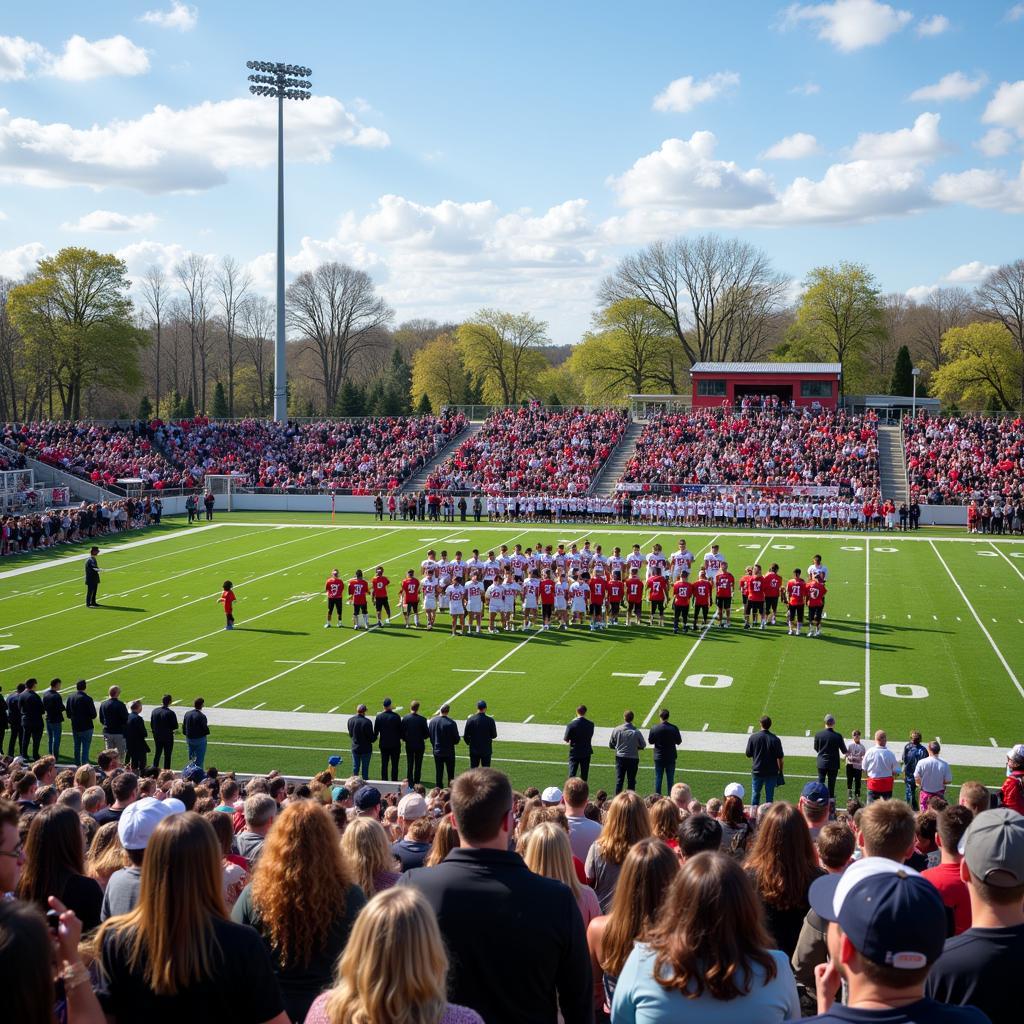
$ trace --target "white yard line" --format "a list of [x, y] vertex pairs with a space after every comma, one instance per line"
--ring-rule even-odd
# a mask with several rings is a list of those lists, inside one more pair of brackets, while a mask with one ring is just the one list
[[932, 549], [946, 571], [965, 603], [968, 609], [982, 631], [1021, 697], [1024, 697], [1024, 688], [979, 616], [954, 575], [934, 544], [932, 544]]
[[870, 544], [865, 544], [865, 628], [864, 651], [865, 702], [864, 723], [864, 736], [869, 738], [873, 735], [871, 728], [871, 687], [870, 664], [870, 646], [871, 642], [870, 631]]
[[499, 659], [489, 668], [482, 671], [465, 686], [443, 702], [440, 706], [453, 704], [456, 699], [465, 693], [487, 676], [493, 673], [507, 660], [541, 634], [535, 631]]
[[1011, 559], [1006, 556], [992, 540], [990, 543], [993, 548], [1010, 566], [1019, 577], [1024, 581], [1024, 574]]

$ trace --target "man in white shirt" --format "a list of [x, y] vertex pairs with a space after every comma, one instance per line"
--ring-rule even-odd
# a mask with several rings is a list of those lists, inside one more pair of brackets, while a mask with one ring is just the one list
[[822, 563], [821, 554], [815, 554], [811, 564], [807, 570], [806, 576], [809, 580], [812, 574], [816, 574], [820, 580], [827, 583], [828, 575], [828, 568]]
[[869, 804], [880, 799], [888, 800], [892, 796], [894, 781], [899, 773], [899, 762], [896, 756], [887, 746], [887, 735], [882, 729], [875, 733], [875, 746], [868, 750], [864, 758], [864, 771], [867, 778], [867, 800]]
[[929, 756], [919, 761], [915, 769], [914, 776], [919, 786], [921, 795], [920, 802], [922, 811], [927, 810], [929, 800], [938, 796], [943, 796], [946, 788], [952, 781], [952, 775], [949, 763], [939, 756], [941, 748], [938, 740], [934, 740], [928, 744]]
[[585, 812], [589, 797], [588, 783], [580, 778], [572, 777], [566, 781], [562, 793], [569, 829], [569, 838], [573, 856], [585, 863], [590, 848], [601, 832], [601, 824], [586, 817]]

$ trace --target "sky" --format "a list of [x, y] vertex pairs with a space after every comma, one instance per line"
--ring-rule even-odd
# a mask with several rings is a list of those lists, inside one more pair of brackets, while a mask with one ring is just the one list
[[44, 254], [75, 244], [118, 253], [136, 280], [152, 264], [169, 271], [189, 251], [245, 263], [257, 291], [274, 293], [276, 103], [248, 95], [246, 59], [274, 60], [312, 67], [313, 100], [286, 104], [286, 263], [289, 277], [331, 259], [367, 271], [401, 319], [460, 320], [483, 306], [530, 313], [548, 323], [552, 343], [575, 343], [590, 325], [597, 287], [622, 256], [656, 239], [712, 231], [754, 243], [797, 285], [813, 266], [849, 259], [868, 264], [882, 289], [921, 298], [940, 285], [974, 286], [990, 268], [1020, 256], [1024, 139], [1024, 3], [990, 0], [884, 3], [872, 0], [779, 4], [765, 0], [469, 3], [398, 0], [377, 4], [309, 0], [305, 3], [156, 0], [8, 5], [0, 29], [0, 275], [21, 276]]

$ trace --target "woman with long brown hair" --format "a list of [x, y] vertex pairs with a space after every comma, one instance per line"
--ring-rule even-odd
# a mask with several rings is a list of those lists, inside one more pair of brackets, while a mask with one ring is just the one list
[[369, 900], [375, 894], [396, 884], [401, 873], [394, 870], [398, 865], [383, 826], [373, 818], [357, 818], [349, 823], [341, 840], [341, 849], [354, 879]]
[[87, 932], [99, 926], [103, 895], [103, 891], [97, 881], [85, 874], [84, 838], [78, 814], [69, 808], [55, 805], [43, 809], [36, 814], [29, 828], [25, 843], [25, 865], [16, 891], [19, 898], [35, 904], [45, 912], [49, 908], [48, 897], [56, 897], [81, 920], [83, 930]]
[[459, 836], [450, 814], [446, 814], [438, 820], [432, 844], [424, 862], [424, 866], [431, 867], [441, 863], [450, 851], [460, 846]]
[[181, 813], [163, 819], [150, 837], [142, 867], [139, 902], [130, 913], [108, 919], [98, 932], [97, 943], [105, 987], [101, 1000], [108, 1015], [119, 1024], [138, 1021], [181, 1020], [230, 1021], [234, 1024], [289, 1024], [280, 989], [263, 940], [252, 929], [228, 921], [224, 912], [220, 847], [211, 824], [195, 813]]
[[598, 1013], [609, 1011], [618, 976], [636, 941], [640, 939], [653, 927], [680, 866], [679, 856], [662, 841], [652, 836], [641, 840], [630, 849], [623, 863], [610, 914], [595, 918], [589, 925], [587, 932], [595, 991], [595, 1005]]
[[335, 965], [348, 940], [353, 923], [367, 900], [362, 889], [353, 882], [351, 870], [340, 849], [335, 826], [326, 809], [315, 801], [302, 800], [284, 807], [267, 837], [250, 885], [243, 891], [232, 911], [232, 920], [253, 927], [265, 938], [290, 1018], [302, 1022], [314, 998], [330, 984]]
[[789, 956], [793, 955], [804, 919], [809, 909], [808, 892], [811, 883], [824, 872], [820, 867], [807, 825], [799, 809], [787, 803], [777, 802], [772, 804], [760, 819], [755, 840], [744, 864], [764, 907], [767, 927], [772, 939], [772, 946]]
[[317, 998], [305, 1019], [305, 1024], [483, 1024], [481, 1017], [470, 1009], [446, 1003], [448, 960], [435, 915], [425, 898], [413, 886], [390, 888], [370, 901], [360, 914], [338, 966], [335, 986]]
[[613, 1001], [613, 1021], [630, 1022], [638, 1019], [637, 1008], [641, 1007], [644, 1024], [686, 1024], [691, 1021], [712, 1024], [741, 1021], [745, 1024], [774, 1024], [800, 1018], [799, 998], [787, 955], [772, 949], [754, 889], [736, 860], [720, 852], [698, 854], [684, 862], [670, 890], [657, 926], [630, 952], [620, 973]]
[[672, 849], [678, 852], [679, 848], [679, 841], [678, 837], [680, 822], [679, 808], [673, 801], [667, 798], [662, 798], [657, 800], [650, 806], [649, 811], [652, 831], [652, 835], [660, 839]]
[[651, 825], [647, 808], [642, 798], [633, 791], [627, 790], [614, 797], [608, 806], [601, 834], [595, 841], [588, 852], [585, 868], [588, 883], [596, 892], [603, 912], [608, 914], [622, 865], [628, 852], [633, 845], [651, 834]]

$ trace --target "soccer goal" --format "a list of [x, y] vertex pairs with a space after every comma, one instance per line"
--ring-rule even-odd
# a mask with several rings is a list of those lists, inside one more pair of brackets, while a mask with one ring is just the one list
[[244, 477], [228, 475], [206, 475], [204, 481], [205, 490], [217, 499], [223, 498], [223, 503], [217, 500], [214, 507], [227, 512], [233, 511], [233, 496], [238, 488], [244, 485], [245, 481]]

